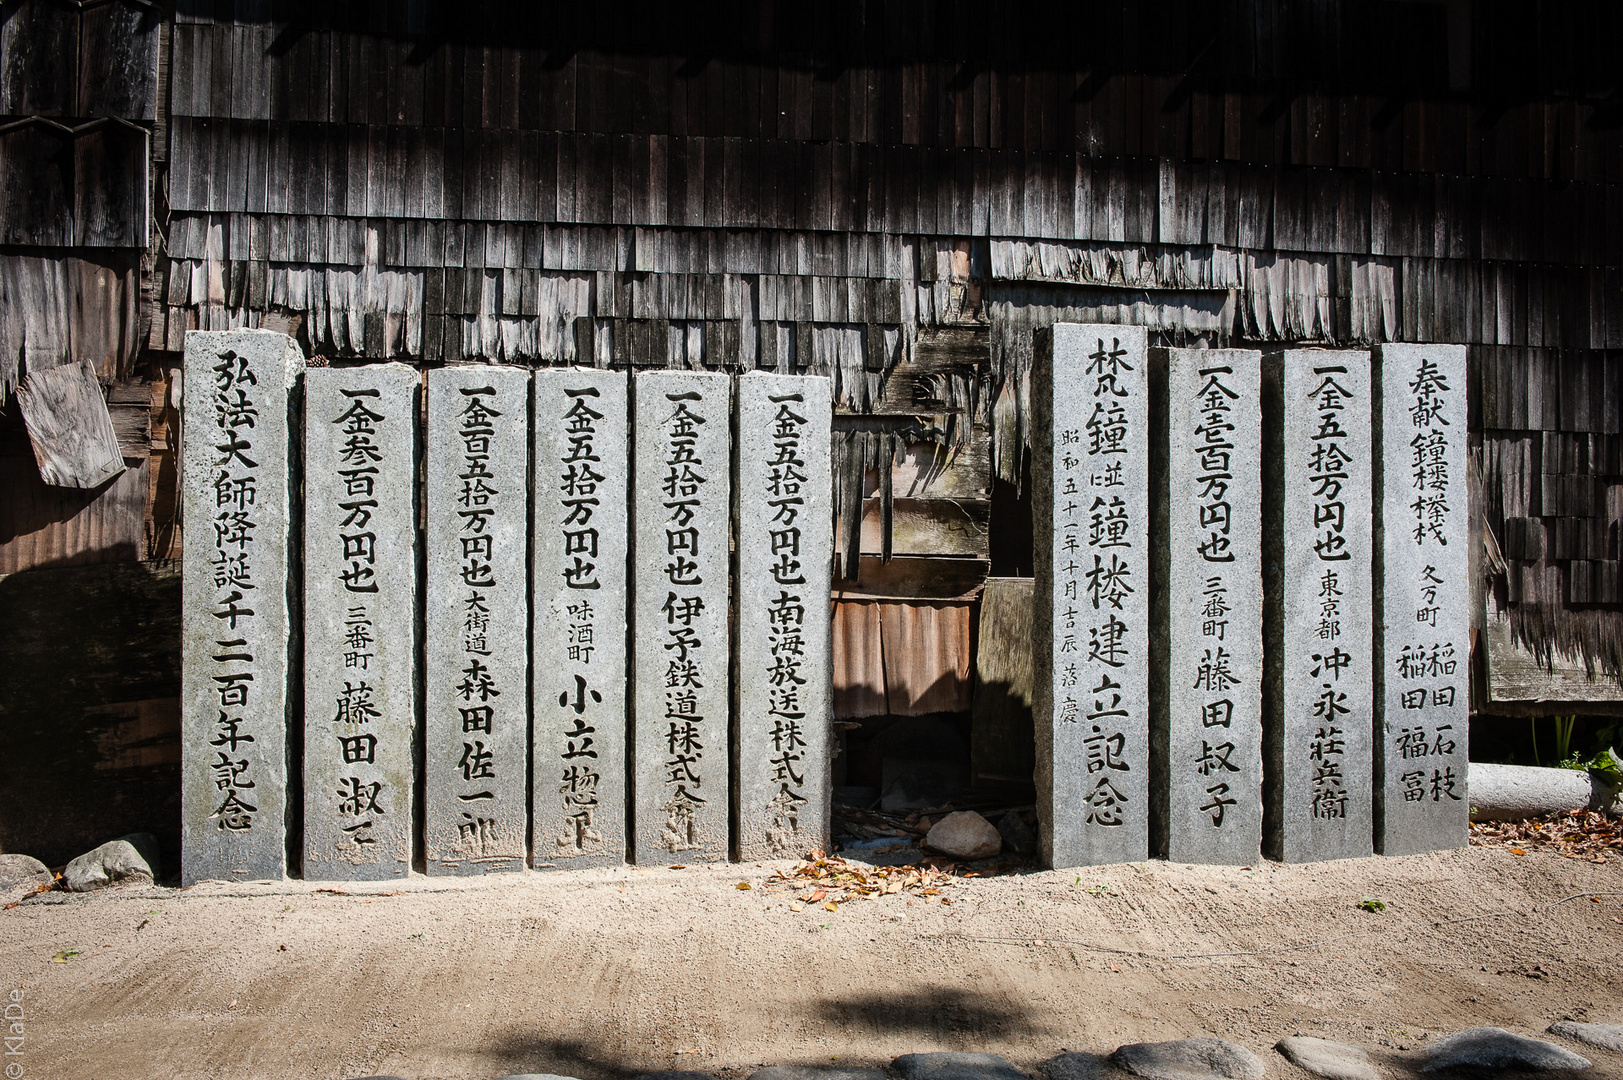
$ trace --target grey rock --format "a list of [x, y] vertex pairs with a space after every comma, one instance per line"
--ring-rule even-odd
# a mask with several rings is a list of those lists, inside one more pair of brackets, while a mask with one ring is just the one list
[[1149, 432], [1146, 333], [1142, 326], [1059, 323], [1038, 337], [1031, 396], [1035, 417], [1032, 452], [1035, 559], [1032, 692], [1036, 743], [1035, 779], [1045, 861], [1054, 868], [1141, 861], [1149, 855], [1149, 669], [1150, 625]]
[[731, 379], [722, 372], [638, 371], [633, 377], [632, 531], [631, 603], [634, 640], [631, 686], [634, 697], [633, 762], [633, 861], [646, 866], [727, 859], [729, 852], [730, 713], [729, 524], [731, 513]]
[[1520, 1036], [1497, 1027], [1479, 1027], [1450, 1035], [1432, 1044], [1425, 1052], [1421, 1071], [1426, 1072], [1465, 1067], [1492, 1069], [1553, 1070], [1578, 1070], [1590, 1067], [1590, 1061], [1553, 1043]]
[[20, 887], [33, 888], [52, 881], [52, 876], [48, 868], [40, 861], [30, 856], [18, 854], [0, 854], [0, 891]]
[[207, 879], [237, 881], [280, 880], [285, 877], [288, 780], [287, 735], [294, 632], [288, 584], [298, 560], [290, 524], [296, 520], [291, 472], [298, 446], [289, 415], [305, 365], [298, 346], [289, 336], [266, 330], [187, 332], [182, 387], [182, 528], [189, 538], [182, 559], [181, 722], [181, 876], [184, 885]]
[[[498, 1079], [500, 1080], [577, 1080], [577, 1078], [560, 1074], [532, 1073], [512, 1074]], [[375, 1080], [393, 1080], [393, 1078], [375, 1078]]]
[[[1381, 508], [1381, 579], [1375, 583], [1376, 669], [1388, 673], [1376, 705], [1375, 731], [1383, 732], [1382, 745], [1374, 748], [1375, 850], [1389, 856], [1466, 846], [1468, 834], [1467, 763], [1469, 620], [1468, 516], [1461, 479], [1466, 473], [1466, 349], [1465, 345], [1383, 344], [1377, 350], [1375, 386], [1381, 400], [1376, 438], [1377, 500]], [[1417, 488], [1415, 458], [1424, 454], [1426, 470]], [[1428, 658], [1422, 666], [1404, 659], [1419, 653]]]
[[1305, 1071], [1330, 1080], [1380, 1080], [1380, 1075], [1363, 1047], [1306, 1036], [1294, 1036], [1281, 1039], [1274, 1048], [1287, 1059]]
[[886, 1080], [885, 1071], [875, 1068], [847, 1068], [791, 1065], [787, 1066], [771, 1066], [757, 1070], [749, 1076], [748, 1080]]
[[1470, 806], [1473, 819], [1481, 821], [1519, 821], [1585, 806], [1590, 802], [1593, 790], [1589, 774], [1585, 771], [1560, 768], [1482, 763], [1472, 763], [1470, 767]]
[[893, 1060], [892, 1067], [903, 1080], [1026, 1080], [1025, 1075], [1004, 1058], [995, 1054], [956, 1052], [933, 1052], [903, 1055]]
[[108, 842], [72, 860], [64, 870], [64, 885], [69, 891], [80, 892], [92, 891], [123, 882], [151, 883], [155, 877], [151, 865], [131, 839], [127, 838]]
[[[415, 628], [419, 619], [417, 587], [416, 430], [419, 372], [402, 363], [314, 368], [306, 372], [304, 508], [304, 880], [387, 880], [407, 874], [411, 866], [418, 672]], [[364, 459], [367, 472], [356, 473], [356, 464]]]
[[1008, 812], [998, 822], [997, 829], [1005, 847], [1021, 855], [1032, 855], [1037, 853], [1039, 846], [1039, 840], [1036, 834], [1026, 822], [1021, 812]]
[[1168, 398], [1168, 452], [1166, 466], [1167, 644], [1161, 669], [1151, 673], [1164, 692], [1152, 696], [1154, 740], [1167, 751], [1165, 834], [1154, 838], [1173, 863], [1252, 865], [1259, 859], [1262, 834], [1262, 485], [1261, 354], [1250, 350], [1152, 350], [1158, 365], [1164, 356]]
[[1162, 1042], [1130, 1044], [1119, 1047], [1110, 1057], [1111, 1061], [1131, 1074], [1150, 1080], [1261, 1080], [1266, 1075], [1263, 1063], [1247, 1048], [1212, 1036]]
[[1124, 1080], [1131, 1075], [1113, 1065], [1108, 1057], [1080, 1052], [1068, 1052], [1038, 1065], [1038, 1071], [1049, 1080]]
[[[563, 368], [535, 372], [533, 440], [535, 488], [531, 538], [532, 598], [532, 854], [537, 867], [576, 868], [624, 863], [626, 851], [627, 578], [629, 501], [628, 374], [597, 369]], [[582, 755], [582, 739], [589, 739], [593, 756]]]
[[670, 1070], [648, 1073], [639, 1075], [635, 1080], [716, 1080], [711, 1074], [695, 1071]]
[[997, 855], [1001, 849], [1002, 839], [997, 829], [976, 811], [958, 811], [946, 815], [930, 828], [925, 840], [926, 846], [949, 856], [967, 861], [988, 858]]
[[1547, 1030], [1551, 1033], [1573, 1039], [1589, 1045], [1617, 1052], [1623, 1052], [1623, 1025], [1565, 1021], [1561, 1021], [1551, 1025]]
[[735, 516], [737, 582], [734, 599], [737, 640], [735, 796], [737, 800], [737, 856], [742, 859], [789, 858], [829, 848], [832, 673], [829, 604], [810, 600], [828, 594], [830, 569], [828, 539], [832, 534], [831, 384], [827, 378], [773, 375], [755, 372], [738, 378]]
[[[1281, 359], [1265, 366], [1265, 379], [1283, 399], [1282, 453], [1265, 461], [1265, 486], [1278, 494], [1278, 518], [1264, 522], [1264, 563], [1282, 601], [1283, 617], [1265, 628], [1265, 653], [1279, 657], [1280, 688], [1265, 693], [1264, 729], [1280, 733], [1269, 745], [1265, 851], [1283, 862], [1300, 862], [1368, 856], [1373, 853], [1372, 726], [1374, 658], [1372, 614], [1372, 403], [1370, 358], [1365, 350], [1285, 350]], [[1325, 481], [1325, 461], [1346, 463]]]

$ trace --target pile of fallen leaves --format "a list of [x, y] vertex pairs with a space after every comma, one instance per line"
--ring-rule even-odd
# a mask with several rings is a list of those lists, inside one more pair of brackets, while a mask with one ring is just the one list
[[1623, 820], [1595, 811], [1576, 809], [1520, 822], [1477, 822], [1470, 825], [1470, 842], [1473, 846], [1502, 847], [1517, 855], [1526, 855], [1529, 849], [1551, 850], [1563, 856], [1595, 863], [1606, 863], [1611, 858], [1623, 858]]
[[763, 889], [788, 892], [795, 897], [789, 906], [795, 912], [813, 904], [836, 912], [840, 903], [860, 899], [876, 900], [886, 895], [907, 894], [922, 897], [940, 897], [940, 902], [950, 904], [952, 899], [942, 895], [943, 889], [954, 884], [951, 864], [881, 867], [850, 863], [838, 857], [812, 852], [811, 857], [786, 871], [780, 869], [762, 884]]

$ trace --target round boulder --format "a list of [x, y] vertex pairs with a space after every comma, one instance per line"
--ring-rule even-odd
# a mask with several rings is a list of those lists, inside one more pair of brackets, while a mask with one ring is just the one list
[[993, 857], [1002, 850], [1002, 838], [998, 830], [979, 814], [973, 811], [958, 811], [946, 815], [929, 830], [925, 840], [926, 847], [959, 860], [971, 861]]

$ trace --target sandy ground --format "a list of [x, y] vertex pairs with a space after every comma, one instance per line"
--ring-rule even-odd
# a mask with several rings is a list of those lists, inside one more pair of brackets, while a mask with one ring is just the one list
[[[83, 897], [52, 893], [0, 913], [0, 993], [24, 992], [24, 1077], [339, 1078], [376, 1073], [483, 1080], [525, 1070], [602, 1080], [673, 1066], [737, 1078], [761, 1063], [881, 1064], [899, 1053], [940, 1049], [990, 1050], [1028, 1068], [1065, 1049], [1106, 1053], [1120, 1043], [1216, 1033], [1262, 1054], [1272, 1077], [1305, 1077], [1268, 1048], [1281, 1036], [1298, 1032], [1361, 1043], [1392, 1064], [1441, 1034], [1486, 1023], [1533, 1035], [1559, 1017], [1623, 1023], [1623, 867], [1493, 849], [1469, 849], [1423, 856], [1235, 869], [1150, 863], [965, 881], [940, 897], [895, 896], [791, 912], [789, 894], [763, 887], [777, 864], [533, 874], [463, 885], [417, 879], [399, 886], [347, 887], [343, 896], [305, 884], [116, 889]], [[1586, 1077], [1623, 1077], [1623, 1055], [1575, 1046], [1596, 1062]], [[1358, 910], [1364, 896], [1385, 901], [1383, 913]]]

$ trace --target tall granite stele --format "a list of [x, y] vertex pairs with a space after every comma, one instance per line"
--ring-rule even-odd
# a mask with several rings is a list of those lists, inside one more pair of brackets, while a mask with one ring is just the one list
[[530, 372], [523, 369], [480, 365], [440, 368], [428, 374], [426, 461], [425, 750], [425, 867], [430, 875], [462, 875], [521, 870], [526, 866], [529, 726], [528, 560]]
[[287, 732], [294, 604], [290, 533], [293, 399], [305, 366], [299, 349], [288, 336], [268, 331], [189, 332], [185, 338], [182, 424], [184, 556], [182, 628], [182, 880], [187, 884], [208, 879], [240, 881], [284, 878], [286, 872]]
[[1149, 807], [1149, 439], [1146, 337], [1142, 326], [1060, 324], [1038, 334], [1032, 389], [1035, 546], [1033, 712], [1036, 732], [1038, 805], [1045, 859], [1054, 868], [1142, 860], [1148, 857]]
[[418, 699], [416, 451], [418, 372], [401, 363], [312, 369], [306, 372], [304, 414], [304, 878], [311, 880], [386, 880], [407, 875], [411, 870], [415, 812], [414, 781]]
[[832, 675], [829, 593], [833, 542], [831, 446], [832, 390], [828, 379], [751, 373], [738, 379], [736, 470], [737, 581], [735, 611], [737, 629], [735, 758], [737, 858], [749, 860], [803, 857], [813, 850], [829, 851]]
[[1301, 862], [1372, 855], [1372, 739], [1374, 653], [1372, 637], [1372, 391], [1369, 353], [1349, 350], [1288, 350], [1269, 356], [1265, 376], [1265, 461], [1264, 564], [1269, 574], [1265, 682], [1265, 752], [1270, 778], [1265, 794], [1269, 812], [1265, 851], [1283, 862]]
[[636, 863], [653, 864], [727, 859], [729, 851], [729, 535], [731, 467], [731, 377], [721, 373], [657, 371], [635, 373], [632, 386], [634, 447], [632, 523], [633, 850]]
[[1237, 350], [1152, 349], [1155, 379], [1167, 407], [1157, 414], [1156, 497], [1157, 519], [1165, 523], [1157, 539], [1156, 629], [1158, 644], [1153, 705], [1154, 848], [1174, 862], [1249, 865], [1260, 859], [1262, 807], [1261, 353]]
[[626, 857], [627, 599], [629, 497], [628, 376], [623, 372], [576, 368], [538, 370], [533, 377], [534, 510], [531, 551], [533, 724], [532, 857], [536, 867], [572, 868], [623, 863]]
[[1375, 850], [1397, 855], [1466, 845], [1468, 836], [1469, 607], [1467, 465], [1466, 346], [1390, 344], [1377, 348], [1378, 424], [1376, 523], [1381, 542], [1377, 553], [1375, 695]]

